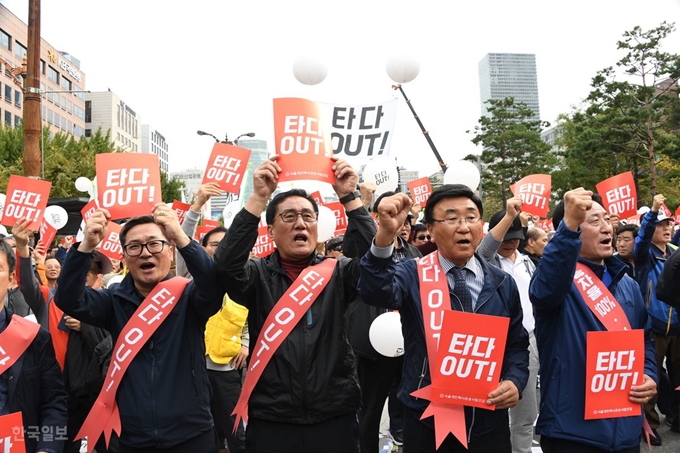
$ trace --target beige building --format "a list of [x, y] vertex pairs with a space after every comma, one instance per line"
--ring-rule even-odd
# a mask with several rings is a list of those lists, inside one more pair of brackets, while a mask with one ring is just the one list
[[115, 148], [123, 152], [141, 152], [141, 122], [137, 112], [113, 92], [109, 90], [104, 92], [90, 92], [85, 94], [85, 110], [86, 122], [85, 137], [91, 137], [100, 127], [103, 135], [110, 130], [110, 139], [114, 144]]
[[[77, 138], [85, 134], [85, 93], [86, 79], [80, 68], [80, 61], [66, 52], [57, 50], [41, 38], [40, 53], [40, 88], [43, 94], [41, 112], [43, 126], [48, 124], [53, 135], [59, 132], [71, 134]], [[18, 128], [23, 114], [23, 91], [21, 75], [13, 76], [13, 69], [21, 67], [27, 51], [28, 26], [4, 6], [0, 3], [0, 122], [7, 127]]]

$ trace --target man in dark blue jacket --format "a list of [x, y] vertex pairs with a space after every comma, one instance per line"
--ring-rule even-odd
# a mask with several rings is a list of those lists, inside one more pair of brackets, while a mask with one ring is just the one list
[[612, 231], [608, 214], [602, 206], [592, 200], [592, 192], [579, 188], [565, 194], [564, 203], [554, 210], [553, 221], [558, 224], [556, 233], [545, 249], [540, 263], [531, 281], [530, 296], [534, 309], [541, 375], [541, 404], [536, 430], [541, 436], [541, 446], [544, 453], [613, 452], [639, 452], [643, 415], [591, 420], [585, 420], [586, 372], [586, 339], [588, 331], [606, 331], [605, 327], [587, 305], [573, 281], [577, 263], [582, 263], [606, 284], [625, 314], [632, 329], [645, 329], [645, 349], [644, 376], [640, 384], [630, 388], [629, 401], [636, 404], [645, 404], [656, 394], [656, 365], [651, 337], [651, 325], [636, 282], [626, 274], [627, 266], [620, 260], [612, 256]]
[[[104, 209], [99, 209], [87, 220], [83, 240], [77, 248], [66, 256], [54, 301], [64, 312], [82, 321], [109, 330], [115, 345], [122, 331], [140, 305], [159, 283], [170, 278], [170, 268], [173, 257], [173, 244], [177, 247], [194, 279], [186, 287], [170, 312], [131, 362], [120, 382], [116, 395], [122, 428], [118, 451], [123, 453], [162, 450], [174, 453], [218, 452], [217, 441], [210, 409], [210, 387], [206, 369], [204, 331], [207, 319], [221, 308], [223, 293], [217, 284], [214, 262], [196, 241], [191, 241], [182, 230], [174, 211], [161, 204], [154, 206], [153, 215], [131, 218], [122, 228], [120, 238], [128, 273], [121, 283], [113, 288], [98, 291], [85, 287], [85, 280], [92, 261], [95, 248], [105, 236], [109, 213]], [[114, 350], [114, 358], [121, 356], [121, 350]]]
[[[516, 405], [527, 382], [529, 374], [528, 335], [522, 324], [522, 308], [516, 284], [508, 274], [489, 265], [474, 253], [482, 237], [482, 201], [465, 185], [445, 185], [433, 192], [427, 202], [424, 216], [429, 232], [438, 247], [440, 266], [445, 273], [449, 269], [464, 273], [465, 284], [471, 295], [473, 313], [509, 317], [509, 327], [499, 386], [489, 396], [488, 405], [496, 405], [496, 411], [465, 407], [465, 416], [468, 433], [468, 450], [451, 434], [444, 440], [439, 451], [456, 452], [511, 452], [508, 409]], [[359, 295], [363, 301], [386, 308], [399, 309], [401, 316], [405, 349], [402, 380], [398, 396], [407, 408], [404, 426], [404, 449], [410, 452], [434, 453], [436, 449], [432, 417], [419, 420], [430, 402], [424, 399], [413, 397], [410, 393], [431, 384], [426, 345], [426, 337], [416, 260], [405, 260], [397, 263], [391, 258], [394, 240], [410, 209], [411, 202], [403, 193], [384, 199], [378, 210], [380, 227], [370, 251], [362, 258], [359, 288]], [[452, 275], [447, 280], [451, 295], [451, 309], [463, 311], [462, 301], [456, 294], [456, 284]]]

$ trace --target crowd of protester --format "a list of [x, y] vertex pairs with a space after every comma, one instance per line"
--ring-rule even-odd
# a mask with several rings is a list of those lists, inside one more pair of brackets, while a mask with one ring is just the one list
[[[544, 452], [639, 452], [641, 444], [662, 445], [658, 429], [662, 421], [680, 433], [680, 317], [680, 260], [673, 218], [662, 215], [663, 195], [656, 195], [636, 227], [607, 212], [596, 194], [580, 187], [568, 192], [552, 213], [554, 231], [548, 235], [522, 207], [522, 198], [514, 197], [484, 225], [484, 205], [475, 192], [463, 185], [443, 185], [431, 194], [425, 206], [414, 204], [404, 193], [386, 192], [375, 198], [375, 185], [360, 183], [356, 170], [343, 160], [334, 159], [335, 192], [347, 215], [347, 230], [341, 235], [319, 242], [317, 227], [318, 205], [303, 189], [276, 192], [280, 169], [275, 156], [253, 171], [253, 193], [228, 228], [218, 227], [194, 239], [205, 204], [221, 190], [214, 182], [201, 186], [181, 225], [176, 212], [159, 203], [150, 215], [125, 220], [120, 235], [124, 261], [111, 260], [97, 250], [111, 220], [107, 209], [99, 209], [86, 220], [79, 243], [68, 235], [55, 247], [42, 243], [24, 219], [0, 243], [0, 350], [11, 342], [18, 344], [10, 360], [0, 360], [0, 415], [22, 412], [26, 451], [52, 453], [85, 451], [135, 453], [378, 452], [383, 411], [389, 413], [389, 437], [406, 452], [531, 452], [537, 434]], [[463, 406], [457, 414], [466, 426], [463, 438], [451, 434], [440, 440], [423, 390], [432, 384], [430, 369], [438, 351], [436, 322], [447, 309], [507, 318], [508, 329], [499, 383], [485, 402], [495, 410]], [[629, 389], [629, 402], [644, 408], [640, 416], [584, 419], [587, 333], [613, 330], [593, 311], [573, 281], [574, 272], [583, 273], [609, 291], [626, 326], [644, 332], [644, 374]], [[368, 335], [372, 324], [380, 315], [397, 310], [401, 316], [404, 352], [389, 358], [377, 351]], [[440, 271], [451, 302], [435, 308], [425, 303], [424, 262]], [[275, 252], [262, 258], [252, 255], [263, 211]]]

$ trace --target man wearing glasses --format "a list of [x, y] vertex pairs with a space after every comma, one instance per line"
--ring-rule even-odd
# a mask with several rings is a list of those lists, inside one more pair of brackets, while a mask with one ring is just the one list
[[[67, 255], [58, 284], [56, 303], [67, 314], [90, 324], [107, 329], [111, 333], [115, 346], [102, 392], [81, 431], [95, 424], [97, 430], [88, 431], [95, 439], [104, 428], [93, 422], [99, 419], [110, 420], [115, 425], [118, 414], [110, 409], [117, 406], [121, 428], [118, 452], [166, 451], [176, 453], [217, 452], [218, 448], [210, 408], [210, 390], [205, 361], [204, 331], [206, 322], [222, 306], [222, 294], [216, 280], [214, 262], [198, 243], [190, 240], [181, 228], [175, 212], [160, 202], [153, 209], [153, 215], [132, 218], [125, 223], [120, 233], [120, 239], [128, 272], [122, 282], [113, 289], [94, 290], [83, 285], [92, 261], [95, 248], [106, 235], [109, 212], [99, 208], [86, 222], [83, 239], [78, 248]], [[179, 278], [171, 279], [170, 268], [176, 245], [193, 277], [192, 282]], [[106, 398], [113, 391], [116, 400], [107, 402]]]
[[[247, 417], [246, 450], [250, 453], [358, 452], [358, 443], [356, 414], [360, 404], [360, 391], [357, 381], [354, 356], [348, 339], [346, 310], [356, 296], [359, 261], [341, 257], [337, 259], [326, 258], [314, 252], [318, 242], [318, 208], [313, 198], [299, 188], [280, 193], [269, 202], [269, 197], [276, 190], [280, 169], [275, 155], [253, 172], [253, 192], [240, 212], [235, 216], [228, 235], [219, 246], [216, 257], [219, 279], [230, 298], [248, 308], [248, 323], [251, 335], [249, 363], [237, 412]], [[347, 162], [332, 157], [335, 180], [333, 187], [347, 213], [348, 223], [342, 250], [353, 249], [355, 256], [366, 252], [375, 233], [374, 222], [362, 204], [360, 191], [356, 191], [357, 173]], [[265, 207], [268, 232], [277, 249], [267, 257], [249, 259], [250, 252], [258, 237], [258, 224]], [[239, 412], [243, 402], [247, 404], [247, 413]], [[290, 299], [296, 302], [284, 306]]]
[[[359, 295], [364, 302], [400, 311], [405, 348], [402, 380], [398, 395], [406, 407], [404, 427], [404, 450], [410, 453], [433, 453], [437, 450], [433, 418], [427, 415], [421, 419], [430, 402], [422, 397], [412, 396], [413, 392], [431, 385], [431, 366], [435, 362], [441, 325], [438, 321], [448, 309], [510, 318], [499, 384], [485, 402], [490, 408], [495, 405], [495, 411], [464, 406], [465, 430], [468, 448], [452, 435], [445, 438], [438, 451], [455, 452], [511, 452], [508, 409], [516, 405], [528, 380], [528, 335], [522, 324], [522, 309], [517, 287], [513, 279], [474, 253], [482, 237], [483, 206], [480, 198], [466, 186], [454, 184], [441, 186], [430, 195], [425, 210], [425, 220], [430, 233], [439, 250], [421, 260], [432, 260], [429, 269], [439, 275], [446, 275], [445, 281], [438, 280], [451, 297], [444, 297], [444, 303], [433, 304], [429, 301], [442, 300], [431, 297], [421, 301], [421, 287], [429, 297], [435, 292], [442, 294], [438, 285], [428, 292], [426, 280], [420, 281], [425, 272], [419, 272], [420, 260], [405, 260], [397, 263], [392, 259], [394, 240], [410, 210], [411, 200], [403, 193], [384, 199], [378, 210], [380, 227], [370, 250], [361, 260]], [[424, 306], [432, 308], [426, 318]]]

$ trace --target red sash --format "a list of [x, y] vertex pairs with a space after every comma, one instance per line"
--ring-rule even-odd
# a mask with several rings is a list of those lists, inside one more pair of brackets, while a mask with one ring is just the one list
[[7, 371], [26, 350], [30, 345], [36, 336], [40, 328], [39, 324], [28, 320], [13, 314], [7, 327], [0, 335], [0, 375]]
[[238, 401], [232, 414], [236, 416], [234, 427], [235, 433], [242, 418], [247, 424], [248, 416], [248, 402], [252, 392], [267, 365], [276, 351], [321, 293], [329, 282], [332, 276], [337, 260], [333, 259], [327, 259], [316, 265], [310, 266], [303, 270], [286, 292], [278, 301], [266, 318], [256, 342], [251, 348], [255, 353], [250, 356], [248, 369]]
[[[451, 310], [449, 291], [446, 275], [442, 270], [439, 263], [439, 253], [435, 251], [418, 260], [417, 267], [420, 286], [420, 292], [429, 367], [431, 372], [437, 357], [437, 350], [444, 318], [444, 312]], [[420, 418], [434, 417], [436, 445], [438, 449], [450, 431], [467, 449], [466, 425], [464, 410], [464, 406], [432, 401], [431, 394], [432, 386], [428, 385], [411, 393], [412, 396], [428, 400], [430, 403]]]
[[118, 387], [128, 367], [141, 349], [173, 309], [190, 280], [182, 277], [176, 277], [157, 284], [153, 290], [144, 300], [123, 328], [114, 347], [110, 363], [102, 390], [76, 437], [76, 440], [88, 437], [87, 448], [88, 453], [93, 450], [98, 438], [103, 431], [107, 447], [110, 440], [111, 432], [116, 431], [120, 436], [121, 428], [119, 412], [115, 398]]

